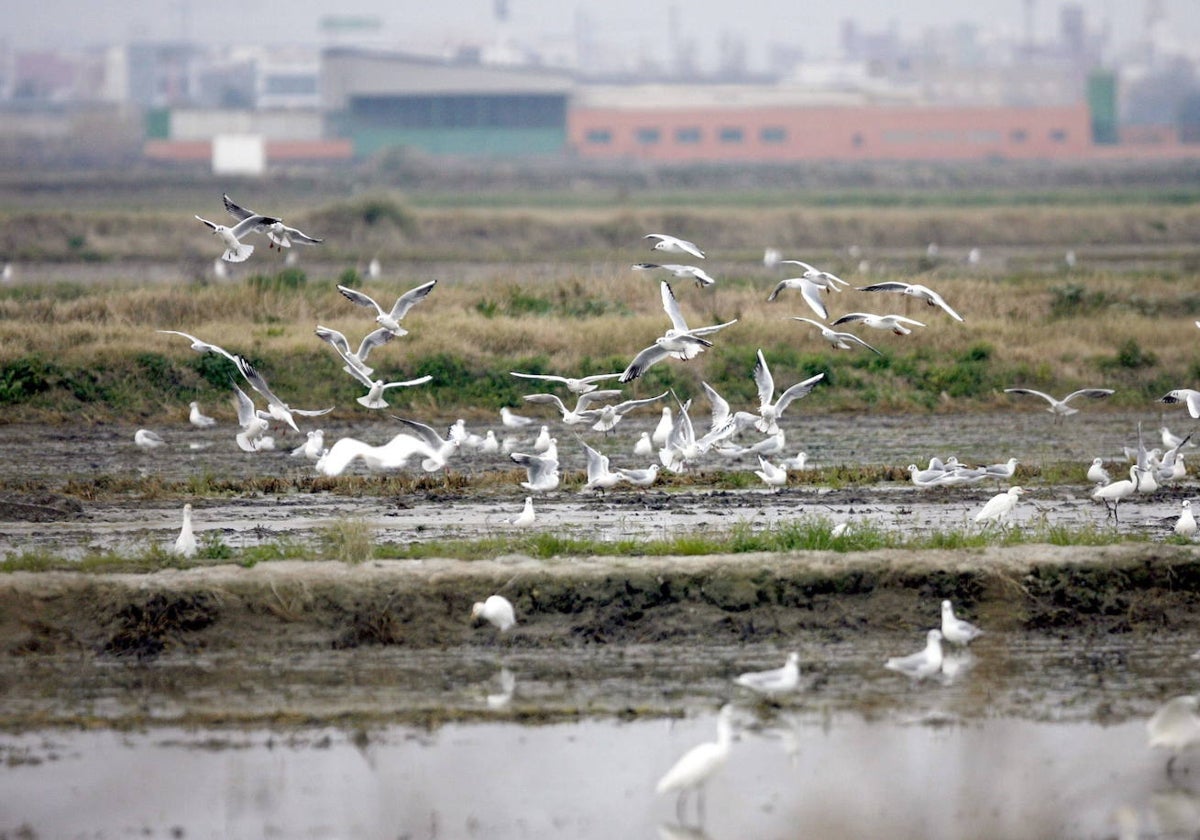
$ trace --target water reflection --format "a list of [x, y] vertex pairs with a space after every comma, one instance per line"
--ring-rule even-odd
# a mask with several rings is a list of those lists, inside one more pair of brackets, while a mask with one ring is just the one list
[[[1139, 838], [1193, 836], [1200, 828], [1200, 801], [1193, 790], [1168, 784], [1160, 757], [1148, 750], [1141, 718], [1113, 726], [997, 719], [937, 727], [866, 721], [856, 716], [798, 712], [758, 721], [757, 710], [742, 708], [744, 723], [723, 770], [708, 783], [706, 816], [700, 827], [679, 823], [670, 797], [655, 797], [654, 782], [665, 767], [694, 744], [710, 740], [717, 721], [712, 713], [680, 721], [585, 720], [571, 725], [521, 726], [511, 722], [447, 726], [431, 731], [397, 726], [362, 735], [322, 730], [288, 734], [166, 730], [145, 733], [61, 732], [2, 737], [0, 751], [7, 768], [0, 804], [0, 834], [14, 835], [23, 825], [32, 836], [160, 836], [174, 832], [187, 837], [451, 837], [526, 838], [863, 836], [929, 838], [1113, 837], [1115, 803], [1126, 803], [1138, 819]], [[779, 731], [790, 731], [796, 748], [780, 749]]]

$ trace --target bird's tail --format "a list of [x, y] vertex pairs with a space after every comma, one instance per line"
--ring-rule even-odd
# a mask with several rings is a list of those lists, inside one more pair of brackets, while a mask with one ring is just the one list
[[223, 256], [223, 259], [230, 262], [242, 262], [247, 260], [254, 251], [254, 246], [239, 242], [235, 248], [227, 249]]

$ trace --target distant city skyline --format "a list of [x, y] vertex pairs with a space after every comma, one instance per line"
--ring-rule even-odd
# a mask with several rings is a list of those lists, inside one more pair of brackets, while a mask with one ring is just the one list
[[[381, 28], [364, 39], [380, 46], [419, 50], [451, 50], [464, 44], [495, 44], [503, 32], [513, 41], [542, 49], [552, 57], [573, 43], [581, 15], [595, 43], [603, 49], [625, 49], [629, 54], [663, 62], [681, 48], [695, 48], [698, 67], [715, 65], [723, 34], [745, 43], [748, 68], [764, 69], [770, 45], [799, 46], [809, 61], [837, 57], [839, 25], [848, 18], [869, 32], [895, 27], [904, 38], [913, 38], [925, 29], [964, 23], [1018, 40], [1025, 35], [1026, 0], [977, 0], [969, 5], [956, 0], [912, 0], [898, 9], [893, 0], [843, 0], [838, 4], [797, 2], [793, 0], [710, 0], [567, 2], [560, 0], [443, 0], [434, 6], [393, 0], [289, 0], [282, 15], [279, 6], [246, 4], [243, 0], [176, 0], [117, 2], [110, 0], [41, 0], [8, 8], [0, 23], [0, 38], [10, 50], [87, 47], [139, 40], [192, 40], [206, 44], [323, 44], [332, 40], [317, 24], [326, 16], [378, 18]], [[1112, 48], [1123, 49], [1144, 38], [1145, 0], [1081, 0], [1087, 23], [1093, 32], [1107, 25]], [[1192, 0], [1156, 0], [1169, 22], [1160, 33], [1165, 45], [1198, 54], [1200, 41], [1200, 4]], [[1034, 38], [1042, 43], [1056, 37], [1061, 0], [1032, 0]], [[496, 18], [497, 6], [507, 7], [507, 20], [502, 29]]]

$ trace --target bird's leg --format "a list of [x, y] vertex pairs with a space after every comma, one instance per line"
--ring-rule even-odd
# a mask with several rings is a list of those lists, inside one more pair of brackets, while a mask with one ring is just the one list
[[697, 789], [696, 798], [697, 804], [696, 809], [697, 813], [698, 825], [703, 825], [706, 820], [706, 797], [705, 793], [706, 789], [706, 785], [702, 782]]
[[1166, 766], [1166, 774], [1169, 779], [1173, 779], [1174, 764], [1178, 756], [1177, 752], [1168, 759]]

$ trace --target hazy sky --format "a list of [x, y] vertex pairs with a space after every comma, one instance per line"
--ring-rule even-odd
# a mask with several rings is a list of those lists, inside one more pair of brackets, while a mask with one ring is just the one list
[[[432, 48], [469, 41], [488, 41], [496, 35], [492, 0], [336, 0], [288, 0], [284, 3], [211, 0], [27, 0], [9, 3], [0, 21], [0, 37], [12, 48], [85, 45], [136, 39], [176, 39], [184, 31], [203, 42], [237, 44], [295, 42], [322, 43], [317, 20], [328, 14], [377, 16], [385, 24], [377, 40], [401, 48]], [[679, 38], [696, 43], [707, 59], [713, 56], [722, 29], [742, 36], [750, 50], [752, 66], [761, 64], [767, 43], [803, 43], [807, 56], [833, 56], [839, 21], [851, 17], [869, 29], [883, 29], [893, 22], [907, 35], [926, 27], [961, 21], [1018, 34], [1024, 30], [1024, 0], [722, 0], [507, 0], [513, 37], [536, 42], [568, 42], [573, 34], [577, 10], [585, 13], [600, 44], [616, 44], [651, 53], [668, 43], [670, 7], [679, 9]], [[1142, 36], [1144, 0], [1078, 0], [1085, 8], [1090, 27], [1098, 28], [1107, 20], [1116, 44], [1127, 43]], [[1200, 44], [1200, 0], [1160, 0], [1168, 14], [1167, 36], [1177, 43]], [[1036, 37], [1047, 40], [1055, 32], [1061, 0], [1034, 0]]]

